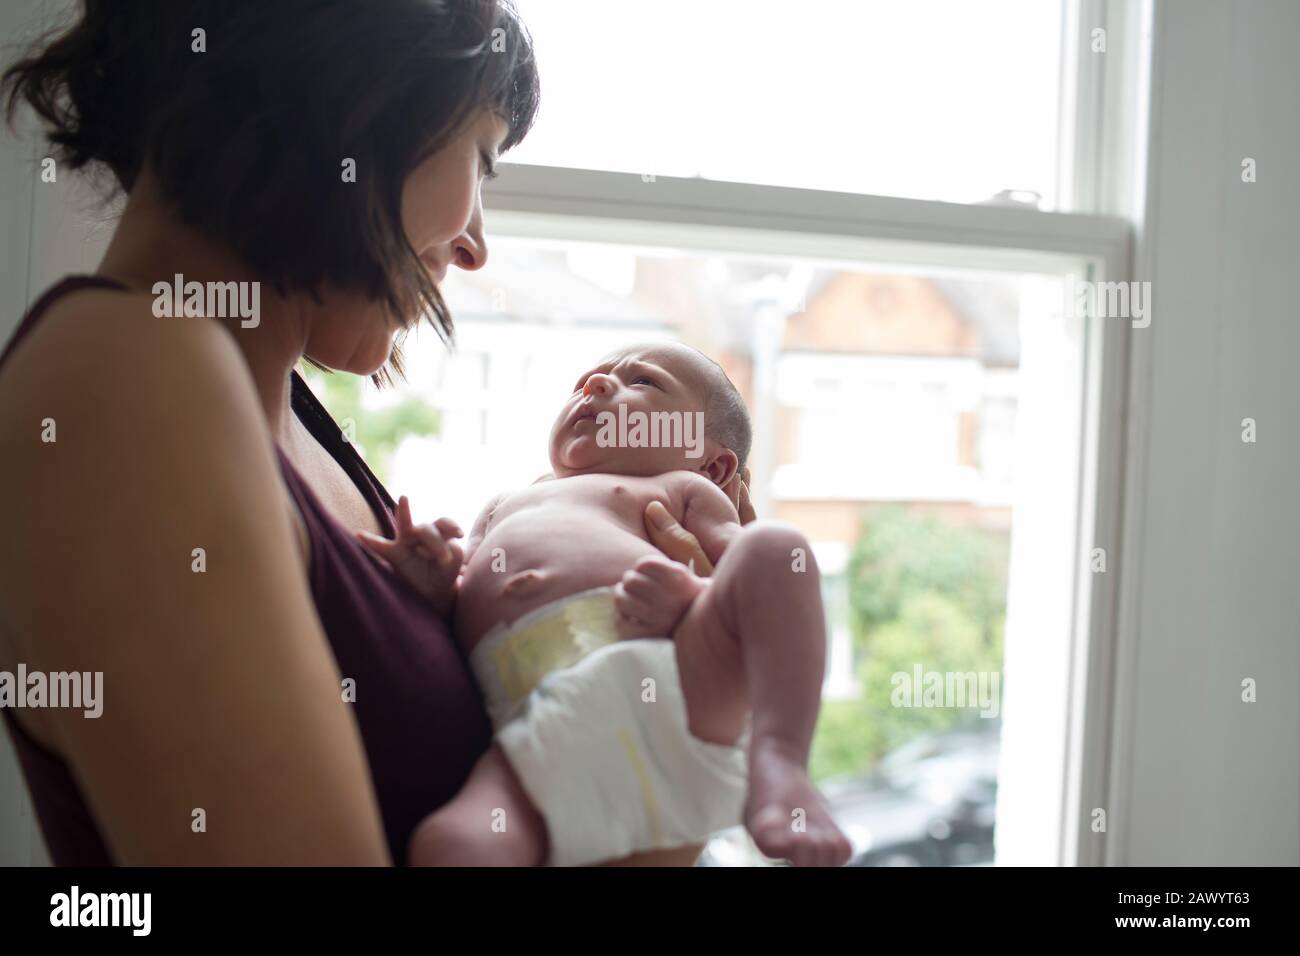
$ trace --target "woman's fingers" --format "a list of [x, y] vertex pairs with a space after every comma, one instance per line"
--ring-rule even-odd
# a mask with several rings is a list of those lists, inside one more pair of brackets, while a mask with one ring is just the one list
[[736, 507], [740, 522], [743, 526], [757, 519], [750, 497], [749, 486], [752, 477], [748, 467], [742, 472], [738, 472], [722, 489]]
[[746, 525], [756, 520], [757, 516], [750, 497], [748, 482], [748, 468], [744, 479], [739, 484], [739, 495], [738, 512], [741, 525]]
[[671, 559], [685, 565], [693, 563], [695, 573], [701, 576], [712, 575], [713, 566], [694, 535], [681, 526], [660, 501], [652, 501], [645, 510], [644, 521], [648, 536], [652, 544]]
[[742, 482], [742, 475], [738, 472], [724, 485], [720, 488], [729, 499], [734, 507], [739, 511], [740, 499], [740, 486]]

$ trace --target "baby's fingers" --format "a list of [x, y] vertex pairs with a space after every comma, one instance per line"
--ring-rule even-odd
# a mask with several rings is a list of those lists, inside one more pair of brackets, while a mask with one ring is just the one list
[[464, 537], [464, 533], [458, 524], [451, 518], [443, 517], [436, 520], [433, 525], [442, 536], [447, 539]]
[[398, 539], [402, 538], [410, 534], [413, 529], [409, 500], [406, 496], [400, 496], [395, 511], [395, 522]]
[[662, 596], [677, 600], [691, 600], [707, 585], [708, 578], [699, 578], [687, 567], [681, 564], [653, 554], [638, 560], [633, 571], [625, 575], [624, 581], [629, 579], [628, 575], [638, 576], [652, 585]]
[[446, 566], [447, 569], [459, 569], [463, 563], [464, 559], [464, 551], [460, 544], [454, 541], [446, 542], [450, 557], [449, 562]]
[[620, 583], [616, 588], [616, 595], [620, 591], [635, 601], [647, 604], [651, 604], [665, 592], [663, 586], [642, 574], [633, 571], [625, 573]]
[[647, 618], [653, 618], [654, 612], [652, 608], [628, 594], [620, 583], [614, 590], [614, 603], [616, 614], [616, 626], [621, 639], [653, 636], [658, 637], [665, 636], [661, 633], [657, 633], [653, 625], [647, 622]]
[[452, 557], [448, 542], [437, 531], [432, 525], [421, 525], [412, 529], [409, 538], [429, 560], [441, 568], [447, 568]]
[[357, 530], [355, 534], [358, 541], [371, 552], [389, 561], [395, 560], [401, 547], [397, 541], [379, 536], [363, 530]]
[[694, 577], [687, 565], [656, 555], [649, 555], [638, 560], [634, 566], [634, 571], [665, 585], [674, 585]]

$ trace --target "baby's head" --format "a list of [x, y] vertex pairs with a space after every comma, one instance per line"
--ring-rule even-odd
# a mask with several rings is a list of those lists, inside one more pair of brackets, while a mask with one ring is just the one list
[[720, 367], [697, 350], [678, 343], [665, 342], [633, 346], [610, 355], [579, 378], [572, 396], [567, 400], [553, 426], [550, 438], [550, 460], [556, 478], [592, 473], [652, 476], [676, 470], [696, 471], [721, 487], [745, 467], [752, 436], [748, 412], [737, 390]]

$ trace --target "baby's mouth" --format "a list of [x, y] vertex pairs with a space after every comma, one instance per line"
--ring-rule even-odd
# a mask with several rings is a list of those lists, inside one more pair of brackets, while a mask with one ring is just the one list
[[598, 420], [599, 411], [593, 406], [588, 404], [579, 406], [575, 413], [571, 423], [572, 427], [577, 427], [582, 421], [587, 420], [594, 422]]

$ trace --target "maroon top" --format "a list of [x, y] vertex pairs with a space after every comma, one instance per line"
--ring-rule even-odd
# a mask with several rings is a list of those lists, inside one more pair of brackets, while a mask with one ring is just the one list
[[[356, 700], [352, 705], [359, 726], [393, 861], [404, 864], [409, 836], [422, 818], [455, 796], [491, 740], [491, 728], [480, 693], [445, 621], [382, 562], [357, 543], [349, 529], [328, 513], [282, 452], [277, 451], [284, 480], [298, 508], [310, 542], [311, 594], [343, 678], [355, 678]], [[108, 865], [114, 863], [92, 814], [66, 762], [33, 740], [4, 708], [0, 710], [18, 753], [53, 862], [57, 865]], [[367, 501], [387, 535], [393, 536], [392, 500], [297, 373], [292, 374], [292, 408], [319, 443], [339, 462]], [[113, 280], [95, 276], [74, 276], [57, 283], [35, 303], [0, 356], [0, 366], [59, 295], [90, 286], [125, 288]]]

